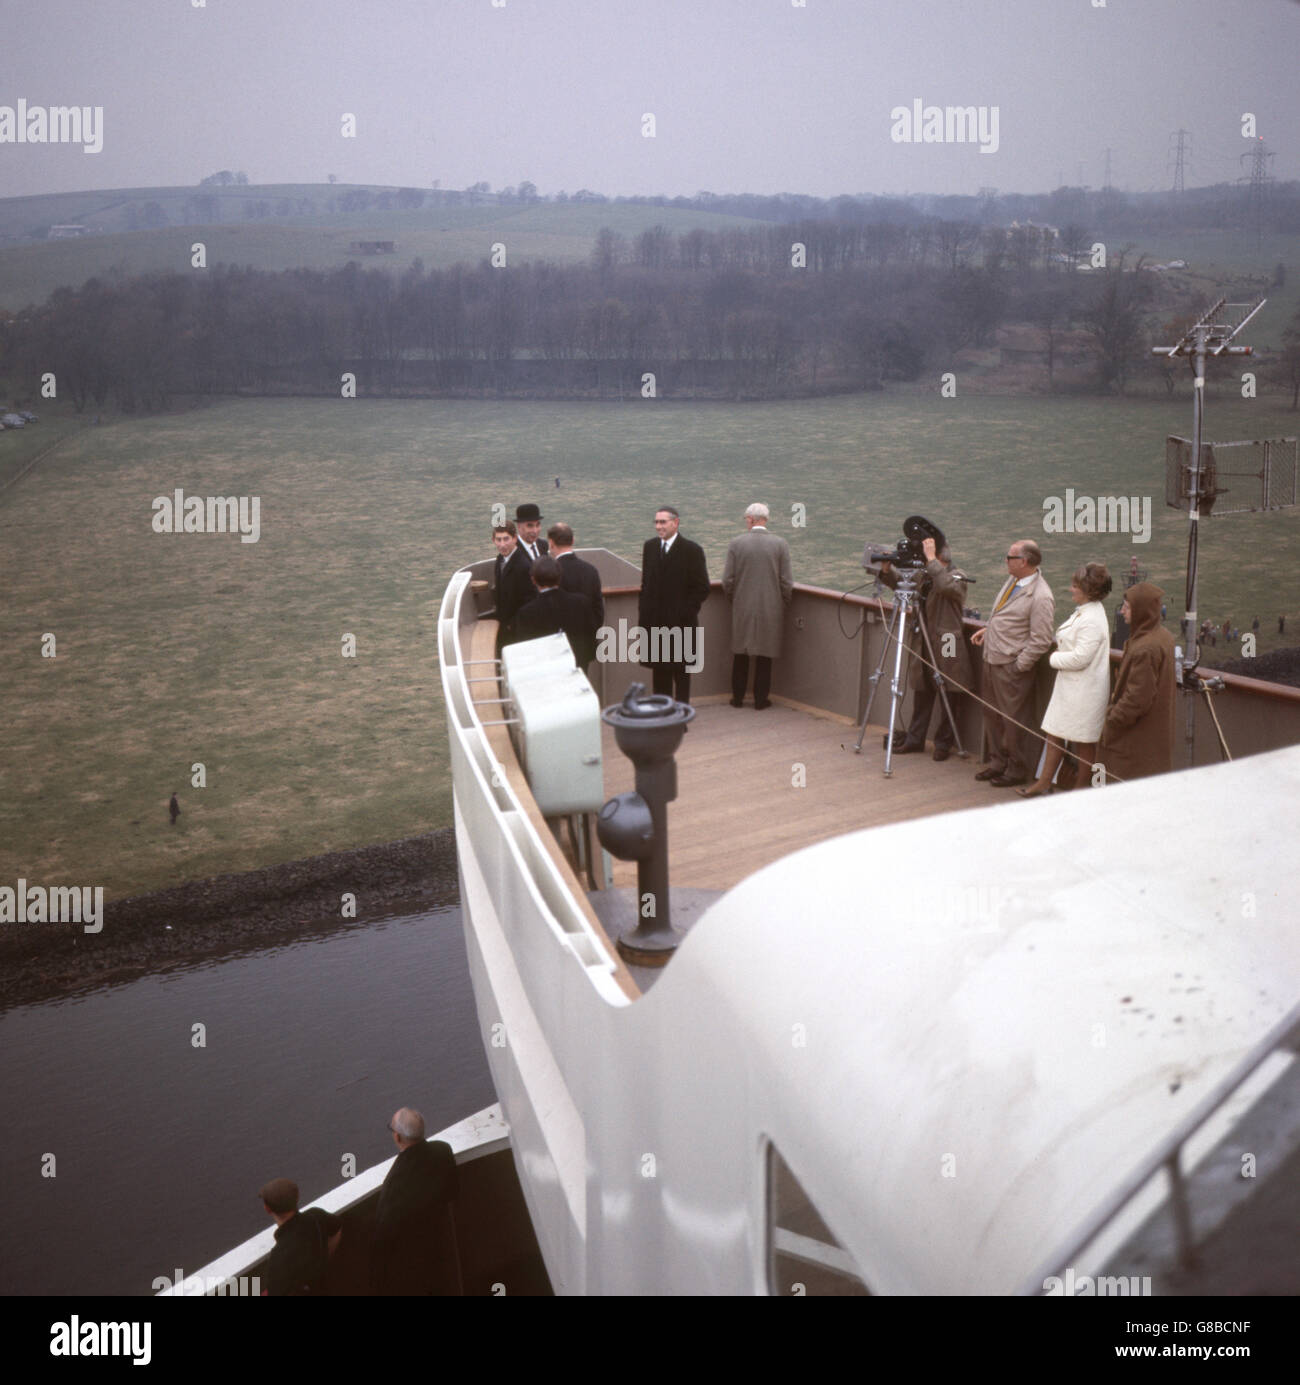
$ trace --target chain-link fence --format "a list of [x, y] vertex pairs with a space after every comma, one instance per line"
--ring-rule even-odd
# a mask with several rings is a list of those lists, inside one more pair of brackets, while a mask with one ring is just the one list
[[[1220, 515], [1281, 508], [1297, 503], [1297, 437], [1201, 443], [1201, 515]], [[1192, 442], [1186, 438], [1170, 434], [1166, 441], [1166, 504], [1186, 511], [1191, 497], [1192, 465]]]

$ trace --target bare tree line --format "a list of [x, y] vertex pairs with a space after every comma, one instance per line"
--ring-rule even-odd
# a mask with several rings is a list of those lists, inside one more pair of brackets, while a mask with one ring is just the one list
[[418, 260], [401, 273], [351, 263], [332, 272], [300, 268], [273, 273], [224, 265], [188, 273], [90, 280], [14, 317], [0, 338], [1, 365], [16, 387], [35, 396], [38, 379], [50, 371], [78, 409], [111, 402], [126, 411], [164, 408], [175, 394], [339, 394], [343, 375], [355, 374], [358, 395], [496, 395], [526, 397], [613, 397], [645, 394], [649, 376], [655, 397], [765, 398], [870, 389], [950, 368], [954, 352], [990, 345], [1001, 324], [1020, 321], [1038, 327], [1050, 378], [1064, 332], [1081, 328], [1090, 344], [1097, 387], [1123, 391], [1146, 350], [1146, 324], [1154, 307], [1176, 308], [1166, 284], [1115, 257], [1106, 272], [1077, 273], [1072, 262], [1091, 241], [1083, 227], [1067, 226], [1057, 238], [1035, 226], [990, 230], [965, 221], [857, 224], [809, 220], [791, 224], [675, 234], [657, 225], [628, 240], [606, 227], [599, 233], [588, 264], [535, 261], [499, 268], [488, 262], [427, 271]]

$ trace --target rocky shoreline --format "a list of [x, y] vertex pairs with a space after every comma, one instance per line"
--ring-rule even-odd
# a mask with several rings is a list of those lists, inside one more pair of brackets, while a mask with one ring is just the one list
[[[78, 924], [16, 923], [0, 926], [0, 1010], [63, 998], [94, 988], [184, 966], [364, 926], [382, 918], [457, 905], [459, 895], [453, 830], [447, 828], [410, 838], [303, 859], [242, 874], [227, 874], [105, 904], [101, 932], [87, 935]], [[356, 918], [342, 917], [344, 893], [356, 896]]]

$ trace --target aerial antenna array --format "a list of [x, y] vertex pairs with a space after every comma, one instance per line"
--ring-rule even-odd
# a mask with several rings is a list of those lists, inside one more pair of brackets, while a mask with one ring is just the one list
[[[1250, 475], [1261, 480], [1260, 506], [1235, 505], [1236, 512], [1253, 508], [1276, 508], [1295, 503], [1295, 439], [1271, 439], [1263, 444], [1263, 467], [1260, 473], [1228, 473], [1219, 470], [1215, 450], [1239, 444], [1208, 444], [1203, 441], [1204, 388], [1209, 360], [1227, 356], [1251, 356], [1253, 349], [1235, 340], [1266, 303], [1264, 297], [1253, 303], [1229, 303], [1222, 297], [1187, 330], [1174, 346], [1152, 347], [1153, 354], [1166, 358], [1186, 357], [1193, 371], [1193, 423], [1191, 440], [1170, 437], [1167, 444], [1167, 502], [1179, 509], [1186, 505], [1189, 527], [1185, 600], [1182, 634], [1186, 656], [1180, 661], [1179, 684], [1186, 691], [1202, 694], [1208, 687], [1196, 670], [1200, 658], [1198, 610], [1198, 555], [1200, 518], [1208, 517], [1220, 492], [1218, 480], [1227, 474]], [[1186, 737], [1189, 766], [1193, 764], [1196, 698], [1187, 702]], [[1208, 688], [1222, 687], [1222, 680], [1209, 680]], [[1275, 464], [1275, 456], [1282, 464], [1280, 470]]]

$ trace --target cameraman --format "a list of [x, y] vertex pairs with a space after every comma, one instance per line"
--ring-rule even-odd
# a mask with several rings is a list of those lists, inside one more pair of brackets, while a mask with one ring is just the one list
[[[923, 614], [933, 650], [933, 661], [943, 676], [955, 723], [960, 693], [954, 684], [970, 687], [971, 663], [962, 621], [968, 583], [953, 567], [950, 549], [946, 546], [937, 553], [935, 539], [926, 536], [921, 543], [926, 562], [925, 575], [920, 588]], [[909, 632], [908, 647], [912, 654], [910, 680], [913, 696], [913, 713], [906, 733], [895, 733], [895, 753], [922, 752], [938, 690], [937, 677], [925, 661], [930, 657], [918, 631]], [[945, 761], [952, 751], [954, 740], [953, 726], [941, 710], [935, 737], [934, 761]], [[898, 586], [899, 576], [887, 559], [880, 562], [880, 580], [893, 589]]]

